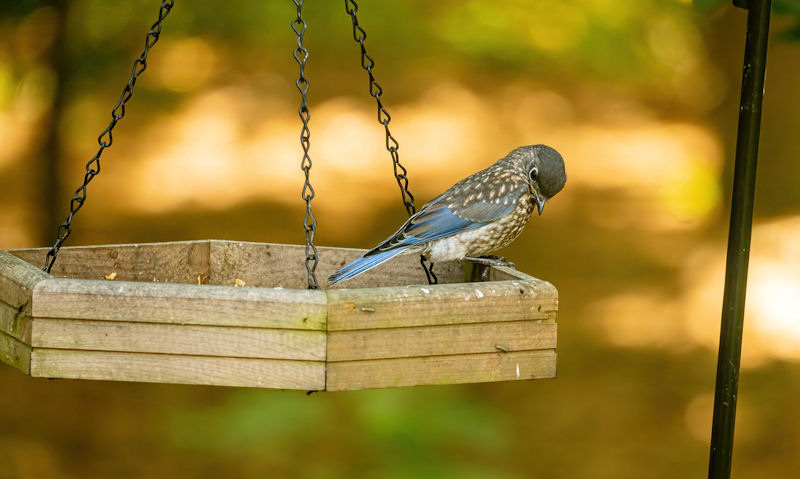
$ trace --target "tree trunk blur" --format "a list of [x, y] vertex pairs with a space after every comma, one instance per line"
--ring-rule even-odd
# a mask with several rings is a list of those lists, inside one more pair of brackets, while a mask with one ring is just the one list
[[68, 74], [66, 36], [66, 26], [69, 4], [69, 0], [51, 0], [50, 5], [54, 11], [56, 20], [53, 26], [55, 30], [54, 40], [46, 55], [46, 62], [54, 73], [55, 81], [52, 106], [49, 113], [42, 119], [41, 130], [43, 134], [41, 148], [35, 158], [37, 174], [40, 187], [38, 197], [40, 213], [36, 233], [36, 244], [47, 245], [54, 243], [56, 237], [57, 227], [66, 211], [67, 198], [62, 195], [60, 182], [61, 172], [61, 159], [60, 120], [65, 98], [66, 79]]

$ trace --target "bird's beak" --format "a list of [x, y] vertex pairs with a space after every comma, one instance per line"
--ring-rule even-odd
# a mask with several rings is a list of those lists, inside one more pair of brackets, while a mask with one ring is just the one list
[[537, 196], [536, 199], [538, 210], [539, 215], [541, 215], [545, 204], [546, 202], [546, 198], [542, 196]]

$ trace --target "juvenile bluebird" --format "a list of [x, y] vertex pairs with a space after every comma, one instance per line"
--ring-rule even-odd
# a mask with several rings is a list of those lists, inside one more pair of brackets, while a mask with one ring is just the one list
[[425, 205], [407, 220], [399, 230], [382, 243], [359, 258], [340, 269], [328, 278], [331, 285], [354, 277], [401, 254], [422, 254], [432, 263], [468, 259], [473, 260], [506, 246], [521, 233], [535, 206], [541, 216], [546, 201], [555, 195], [564, 187], [566, 180], [564, 161], [558, 152], [544, 144], [516, 148], [491, 166], [460, 181]]

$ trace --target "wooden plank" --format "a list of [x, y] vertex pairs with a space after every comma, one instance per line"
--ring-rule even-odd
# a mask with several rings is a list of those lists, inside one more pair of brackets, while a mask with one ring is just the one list
[[518, 352], [463, 355], [339, 362], [329, 363], [327, 367], [327, 391], [424, 385], [429, 384], [450, 384], [549, 378], [555, 377], [556, 355], [555, 350], [539, 350]]
[[190, 356], [180, 355], [136, 353], [83, 351], [35, 348], [31, 357], [31, 376], [41, 377], [189, 384], [233, 386], [310, 390], [323, 390], [325, 385], [325, 366], [324, 362]]
[[18, 369], [27, 374], [30, 374], [31, 354], [31, 347], [23, 343], [17, 339], [4, 333], [0, 332], [0, 361]]
[[[304, 265], [305, 249], [304, 245], [293, 245], [215, 240], [63, 247], [52, 273], [59, 277], [101, 280], [112, 273], [117, 273], [117, 280], [160, 282], [195, 283], [199, 280], [203, 283], [232, 286], [237, 278], [251, 286], [270, 287], [302, 288], [306, 286]], [[356, 288], [423, 284], [427, 282], [416, 255], [399, 257], [338, 287]], [[318, 267], [319, 277], [323, 279], [342, 266], [363, 254], [367, 250], [350, 248], [318, 247], [320, 258]], [[473, 267], [471, 263], [450, 262], [437, 264], [436, 271], [441, 284], [466, 282], [464, 266]], [[42, 264], [49, 247], [11, 250], [12, 254], [34, 265]], [[491, 280], [526, 279], [531, 277], [507, 268], [491, 267]]]
[[[51, 272], [56, 277], [103, 280], [109, 275], [116, 274], [115, 279], [122, 281], [134, 281], [196, 284], [199, 277], [202, 281], [208, 273], [209, 255], [209, 240], [176, 242], [65, 247], [59, 252], [58, 258]], [[50, 248], [11, 250], [12, 254], [30, 263], [43, 265], [45, 255]]]
[[[307, 275], [304, 263], [305, 257], [305, 246], [263, 243], [257, 243], [211, 240], [209, 284], [230, 285], [238, 278], [252, 286], [302, 289], [307, 287]], [[413, 284], [428, 284], [417, 255], [398, 257], [334, 288], [352, 288], [394, 286]], [[327, 289], [327, 277], [341, 267], [362, 255], [366, 250], [359, 249], [328, 247], [318, 247], [319, 262], [317, 268], [317, 277], [322, 287]], [[459, 262], [436, 264], [436, 273], [441, 283], [464, 282], [463, 268]]]
[[27, 311], [30, 305], [32, 293], [33, 289], [38, 282], [51, 277], [51, 276], [32, 265], [20, 259], [6, 251], [0, 250], [0, 301], [1, 301], [15, 308], [24, 307]]
[[557, 306], [557, 290], [549, 283], [539, 280], [529, 281], [503, 281], [487, 283], [472, 283], [401, 287], [371, 288], [328, 291], [328, 331], [357, 329], [367, 329], [511, 321], [538, 319], [555, 322]]
[[120, 281], [97, 281], [74, 279], [49, 279], [38, 284], [34, 293], [33, 317], [40, 318], [84, 319], [94, 320], [271, 328], [286, 329], [321, 330], [325, 328], [326, 316], [326, 297], [323, 291], [273, 289], [240, 287], [242, 288], [202, 285], [143, 283]]
[[0, 332], [4, 333], [15, 338], [28, 345], [31, 343], [31, 329], [32, 325], [31, 318], [22, 310], [25, 308], [14, 308], [7, 304], [0, 301]]
[[329, 362], [374, 359], [433, 356], [479, 353], [489, 353], [547, 349], [554, 349], [556, 345], [556, 333], [557, 325], [534, 320], [503, 323], [473, 324], [371, 330], [337, 331], [329, 333], [327, 351]]
[[213, 356], [276, 359], [314, 360], [325, 361], [326, 339], [325, 332], [300, 330], [160, 324], [37, 318], [31, 342], [33, 347], [106, 351], [162, 353]]

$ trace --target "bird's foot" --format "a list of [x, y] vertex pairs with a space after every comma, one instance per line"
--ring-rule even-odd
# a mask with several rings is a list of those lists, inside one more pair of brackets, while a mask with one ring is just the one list
[[512, 262], [506, 261], [504, 257], [490, 256], [483, 256], [481, 257], [465, 257], [464, 260], [479, 264], [482, 264], [488, 266], [497, 266], [508, 267], [516, 270], [516, 265]]

